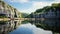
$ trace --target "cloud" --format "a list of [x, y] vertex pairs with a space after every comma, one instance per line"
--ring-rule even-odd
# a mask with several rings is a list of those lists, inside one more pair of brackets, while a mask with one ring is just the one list
[[35, 10], [32, 6], [31, 8], [19, 10], [20, 11], [23, 13], [27, 13], [30, 14], [30, 13], [35, 11]]
[[30, 0], [10, 0], [8, 1], [13, 2], [24, 3], [28, 2]]
[[50, 3], [60, 3], [60, 0], [55, 0]]
[[51, 6], [52, 3], [59, 3], [59, 1], [55, 1], [57, 0], [50, 2], [32, 2], [32, 6], [30, 8], [23, 10], [22, 11], [22, 12], [29, 13], [36, 11], [38, 9], [42, 8], [46, 6]]
[[29, 13], [30, 15], [31, 12], [35, 12], [36, 10], [44, 7], [45, 6], [51, 5], [47, 2], [32, 2], [32, 6], [30, 8], [26, 9], [19, 10], [24, 13], [25, 11], [25, 13]]
[[32, 6], [30, 8], [21, 10], [20, 11], [24, 13], [25, 11], [25, 13], [29, 13], [30, 14], [32, 12], [34, 12], [38, 9], [42, 8], [46, 6], [49, 6], [53, 3], [51, 2], [32, 2]]
[[45, 7], [46, 6], [50, 6], [52, 4], [49, 2], [33, 2], [33, 4], [32, 4], [34, 8], [38, 9], [41, 8]]
[[[42, 8], [46, 6], [51, 6], [52, 3], [60, 3], [60, 0], [55, 0], [50, 2], [46, 1], [45, 2], [39, 1], [33, 1], [31, 2], [32, 6], [27, 9], [23, 9], [19, 11], [23, 12], [28, 13], [34, 12], [38, 9]], [[28, 0], [19, 0], [20, 3], [28, 2]], [[30, 2], [30, 1], [29, 0], [29, 2]]]
[[59, 2], [60, 2], [60, 0], [53, 0]]
[[40, 1], [36, 2], [36, 1], [32, 3], [32, 7], [36, 8], [37, 9], [42, 8], [46, 6], [50, 6], [54, 3], [60, 3], [60, 0], [53, 0], [55, 1], [47, 2], [49, 1], [42, 2]]

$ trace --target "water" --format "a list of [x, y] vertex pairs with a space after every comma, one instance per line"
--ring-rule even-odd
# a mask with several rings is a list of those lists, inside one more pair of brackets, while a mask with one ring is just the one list
[[[20, 24], [21, 21], [20, 20], [14, 21], [10, 20], [12, 21], [0, 21], [0, 34], [46, 34], [44, 33], [48, 34], [52, 34], [52, 32], [51, 31], [47, 31], [40, 28], [37, 28], [36, 26], [29, 23], [25, 24]], [[4, 24], [3, 25], [3, 23], [4, 23]]]
[[[40, 27], [40, 25], [39, 24], [42, 24], [42, 26], [44, 26], [44, 28], [46, 27], [47, 29], [50, 29], [48, 27], [46, 27], [46, 25], [43, 25], [42, 23], [44, 23], [45, 24], [46, 23], [48, 26], [52, 26], [55, 27], [56, 24], [58, 22], [59, 23], [59, 21], [58, 20], [56, 20], [56, 23], [55, 23], [55, 20], [51, 20], [49, 19], [49, 20], [46, 20], [42, 22], [42, 21], [36, 20], [36, 21], [29, 21], [28, 23], [27, 21], [23, 21], [24, 24], [21, 24], [22, 22], [21, 20], [0, 21], [0, 34], [53, 34], [51, 30], [44, 30], [44, 29]], [[52, 23], [55, 23], [53, 26]], [[59, 26], [60, 27], [58, 23], [57, 26]], [[37, 24], [38, 24], [38, 27], [37, 27]], [[26, 25], [25, 22], [26, 22]], [[52, 27], [50, 28], [51, 29]], [[48, 24], [49, 24], [49, 25]], [[56, 28], [57, 29], [57, 28]], [[54, 29], [55, 30], [55, 29]], [[59, 32], [59, 31], [58, 31]], [[54, 32], [55, 33], [55, 32]]]
[[14, 30], [8, 34], [52, 34], [52, 32], [51, 31], [47, 31], [40, 28], [38, 28], [34, 25], [32, 25], [30, 23], [26, 24], [23, 24], [19, 26], [16, 30]]

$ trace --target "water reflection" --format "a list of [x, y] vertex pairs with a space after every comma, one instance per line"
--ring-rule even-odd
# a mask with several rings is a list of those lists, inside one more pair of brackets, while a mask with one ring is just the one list
[[50, 31], [46, 31], [40, 28], [38, 28], [34, 25], [31, 25], [29, 22], [28, 24], [24, 24], [20, 25], [17, 29], [9, 33], [10, 34], [52, 34], [52, 32]]
[[56, 19], [52, 18], [52, 20], [50, 17], [50, 19], [38, 20], [39, 19], [33, 20], [35, 21], [30, 20], [30, 23], [35, 24], [37, 27], [42, 28], [45, 30], [50, 30], [54, 32], [60, 33], [60, 19]]
[[[8, 33], [11, 34], [33, 34], [33, 32], [30, 28], [25, 25], [20, 25], [22, 26], [18, 26], [20, 27], [18, 28], [12, 32]], [[29, 26], [29, 25], [28, 24], [28, 26]]]
[[[0, 34], [8, 34], [8, 32], [10, 32], [17, 28], [20, 24], [19, 24], [21, 22], [18, 21], [16, 21], [11, 20], [9, 21], [0, 21]], [[19, 23], [16, 23], [18, 22], [19, 22]]]
[[12, 30], [13, 30], [13, 27], [11, 23], [7, 21], [0, 21], [0, 34], [6, 34]]
[[50, 31], [46, 31], [42, 29], [36, 27], [36, 26], [29, 23], [25, 24], [21, 24], [22, 21], [20, 20], [12, 20], [8, 21], [0, 21], [0, 34], [46, 34], [44, 33], [48, 34], [52, 34], [52, 32]]

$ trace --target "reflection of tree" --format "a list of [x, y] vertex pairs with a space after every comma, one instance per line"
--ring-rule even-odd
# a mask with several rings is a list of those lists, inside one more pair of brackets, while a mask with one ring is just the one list
[[0, 21], [0, 25], [2, 25], [6, 24], [7, 21]]

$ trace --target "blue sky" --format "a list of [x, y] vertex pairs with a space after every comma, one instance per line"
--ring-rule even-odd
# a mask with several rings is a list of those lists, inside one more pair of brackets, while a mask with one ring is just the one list
[[15, 8], [19, 11], [25, 13], [29, 13], [33, 12], [37, 9], [42, 8], [45, 6], [49, 6], [53, 3], [59, 3], [60, 1], [60, 0], [5, 0], [3, 1]]

